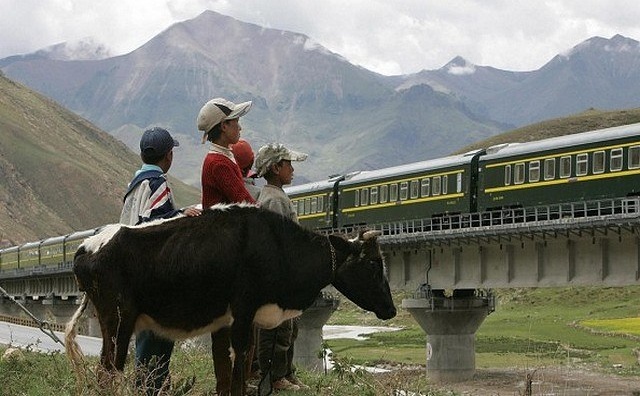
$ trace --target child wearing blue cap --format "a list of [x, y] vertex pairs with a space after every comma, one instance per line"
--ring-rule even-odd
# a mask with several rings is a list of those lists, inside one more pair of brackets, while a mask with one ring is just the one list
[[[140, 141], [140, 155], [144, 164], [135, 174], [128, 186], [120, 219], [120, 223], [131, 225], [136, 225], [156, 219], [170, 218], [182, 213], [188, 216], [197, 216], [201, 214], [201, 210], [191, 207], [180, 210], [176, 209], [171, 191], [165, 175], [171, 166], [173, 157], [173, 148], [179, 146], [178, 141], [173, 138], [167, 130], [157, 127], [144, 131]], [[146, 395], [156, 395], [168, 387], [169, 363], [175, 342], [161, 337], [149, 330], [144, 330], [136, 335], [136, 353], [135, 360], [137, 371], [136, 385], [146, 391]]]
[[140, 141], [140, 155], [144, 164], [135, 174], [124, 197], [124, 203], [119, 223], [130, 225], [135, 225], [152, 220], [173, 217], [179, 213], [183, 213], [188, 216], [196, 216], [200, 214], [199, 210], [191, 207], [180, 210], [175, 208], [172, 194], [165, 175], [171, 166], [173, 157], [173, 147], [179, 146], [179, 142], [173, 138], [167, 130], [157, 127], [144, 131]]

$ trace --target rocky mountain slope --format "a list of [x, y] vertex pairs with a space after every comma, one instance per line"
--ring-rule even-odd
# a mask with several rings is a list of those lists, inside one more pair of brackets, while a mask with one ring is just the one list
[[[48, 237], [67, 234], [74, 231], [87, 229], [118, 221], [122, 196], [133, 173], [140, 165], [140, 158], [122, 143], [84, 119], [72, 113], [50, 100], [0, 75], [0, 245], [8, 245]], [[173, 179], [174, 190], [181, 204], [200, 202], [197, 190]]]

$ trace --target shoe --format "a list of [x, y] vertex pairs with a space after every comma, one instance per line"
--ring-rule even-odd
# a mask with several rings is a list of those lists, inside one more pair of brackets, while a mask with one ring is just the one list
[[291, 383], [297, 386], [301, 389], [310, 389], [310, 387], [302, 382], [296, 377], [294, 375], [285, 378]]
[[249, 396], [258, 395], [258, 386], [254, 384], [251, 384], [247, 383], [245, 389], [245, 394]]
[[290, 382], [285, 378], [282, 378], [277, 380], [272, 383], [272, 387], [274, 391], [286, 390], [291, 391], [296, 391], [300, 390], [300, 387]]

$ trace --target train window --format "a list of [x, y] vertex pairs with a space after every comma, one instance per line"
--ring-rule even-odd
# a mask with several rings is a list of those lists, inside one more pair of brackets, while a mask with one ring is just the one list
[[554, 158], [549, 158], [544, 160], [544, 180], [551, 180], [555, 178], [555, 171], [556, 159]]
[[617, 149], [612, 149], [610, 153], [610, 171], [619, 171], [621, 170], [623, 165], [622, 161], [623, 153], [623, 149], [621, 148], [615, 148]]
[[462, 192], [462, 184], [463, 182], [462, 173], [457, 173], [456, 182], [456, 192], [458, 193]]
[[442, 178], [442, 194], [444, 195], [448, 193], [448, 175], [444, 175]]
[[429, 178], [425, 178], [421, 180], [421, 196], [424, 197], [428, 197], [430, 193], [430, 180]]
[[439, 176], [434, 176], [432, 182], [432, 194], [433, 196], [437, 196], [441, 194], [441, 177]]
[[536, 182], [540, 180], [540, 162], [536, 160], [537, 161], [531, 161], [529, 164], [529, 182]]
[[511, 165], [507, 165], [505, 166], [504, 179], [504, 184], [506, 185], [510, 185], [511, 183], [511, 173], [512, 175], [511, 169], [512, 171]]
[[360, 206], [360, 195], [359, 190], [355, 190], [354, 205], [356, 207]]
[[408, 197], [408, 183], [406, 182], [402, 182], [400, 185], [400, 200], [403, 201], [407, 199]]
[[417, 180], [412, 180], [410, 186], [410, 197], [411, 199], [415, 199], [418, 198], [419, 194], [419, 181]]
[[398, 197], [398, 185], [394, 183], [390, 185], [390, 192], [389, 190], [390, 198], [389, 196], [390, 202], [394, 202], [397, 201]]
[[304, 214], [308, 214], [311, 213], [311, 200], [310, 198], [306, 198], [305, 201], [304, 210]]
[[303, 200], [299, 200], [297, 203], [297, 214], [300, 216], [304, 215], [304, 202]]
[[313, 197], [312, 199], [311, 197], [311, 202], [310, 213], [317, 213], [317, 197]]
[[388, 199], [388, 185], [384, 185], [380, 186], [380, 193], [379, 202], [382, 203], [386, 203]]
[[592, 172], [595, 174], [599, 174], [604, 172], [605, 168], [605, 152], [603, 151], [597, 151], [593, 153], [593, 155]]
[[514, 184], [520, 184], [524, 183], [525, 177], [525, 164], [523, 163], [518, 163], [514, 165]]
[[371, 204], [375, 204], [378, 203], [378, 188], [376, 185], [375, 187], [371, 187], [370, 194], [370, 202]]
[[323, 196], [319, 196], [318, 198], [318, 202], [317, 206], [318, 212], [323, 212], [324, 210], [324, 198]]
[[361, 206], [363, 206], [368, 205], [369, 197], [369, 190], [368, 188], [364, 188], [361, 190], [360, 197], [360, 202]]
[[571, 175], [571, 156], [565, 156], [560, 158], [560, 178], [569, 178]]
[[583, 176], [587, 174], [588, 172], [588, 154], [586, 153], [576, 154], [576, 176]]
[[628, 158], [628, 168], [631, 169], [635, 169], [640, 168], [640, 146], [632, 146], [634, 147], [629, 147]]

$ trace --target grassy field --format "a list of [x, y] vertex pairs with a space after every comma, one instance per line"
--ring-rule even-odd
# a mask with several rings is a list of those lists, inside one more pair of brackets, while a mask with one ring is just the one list
[[[640, 324], [639, 313], [640, 287], [610, 288], [583, 288], [497, 290], [498, 302], [495, 312], [489, 315], [478, 331], [476, 338], [476, 364], [478, 369], [517, 367], [531, 369], [556, 366], [569, 367], [625, 376], [640, 376], [640, 367], [634, 351], [640, 340]], [[313, 388], [308, 391], [294, 393], [300, 395], [390, 395], [396, 388], [432, 395], [456, 394], [430, 387], [426, 378], [424, 366], [426, 361], [425, 351], [426, 335], [406, 311], [400, 309], [397, 317], [390, 321], [383, 322], [343, 300], [328, 324], [383, 325], [401, 327], [400, 331], [373, 334], [365, 341], [345, 340], [328, 340], [325, 345], [331, 349], [336, 360], [336, 370], [328, 375], [302, 372], [300, 377]], [[75, 379], [64, 355], [25, 353], [23, 359], [0, 362], [0, 395], [70, 395], [75, 393]], [[189, 395], [212, 395], [214, 387], [210, 358], [206, 350], [179, 350], [172, 359], [172, 374], [177, 388], [195, 378], [195, 384]], [[134, 376], [130, 365], [119, 387], [111, 392], [99, 391], [91, 377], [82, 394], [135, 395], [131, 380]], [[384, 375], [374, 375], [351, 368], [361, 365], [403, 366], [406, 370]], [[396, 294], [396, 299], [399, 306], [404, 295]], [[88, 367], [94, 367], [97, 361], [93, 358]]]
[[[611, 288], [591, 287], [574, 288], [526, 289], [495, 290], [498, 300], [496, 311], [489, 315], [476, 333], [476, 368], [522, 367], [531, 368], [570, 364], [625, 375], [640, 375], [640, 367], [634, 351], [640, 340], [640, 287]], [[403, 327], [401, 331], [374, 334], [366, 341], [340, 340], [331, 340], [326, 343], [337, 356], [348, 356], [357, 364], [374, 364], [383, 361], [413, 365], [426, 363], [425, 347], [426, 335], [408, 313], [401, 311], [398, 317], [387, 324]], [[385, 325], [368, 314], [360, 312], [347, 302], [342, 302], [340, 311], [330, 319], [330, 324], [343, 324], [343, 317], [348, 317], [352, 323], [365, 323], [373, 325]]]

